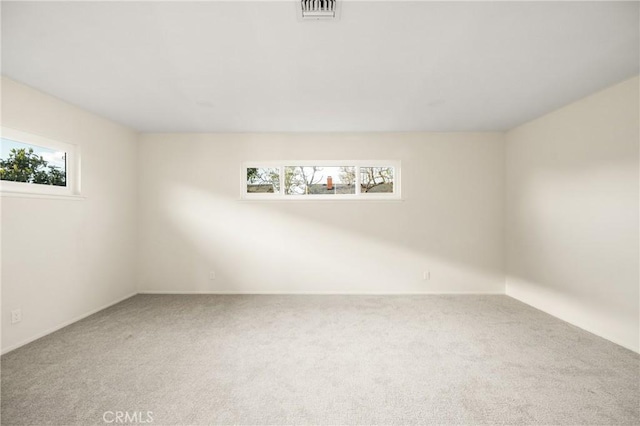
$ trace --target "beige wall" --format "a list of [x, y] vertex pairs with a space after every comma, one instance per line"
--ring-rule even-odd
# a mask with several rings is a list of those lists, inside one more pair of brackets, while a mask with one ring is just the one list
[[[3, 352], [38, 337], [135, 292], [136, 242], [135, 220], [137, 205], [136, 167], [137, 159], [137, 133], [8, 79], [2, 77], [2, 125], [80, 146], [82, 166], [82, 193], [86, 198], [79, 201], [66, 199], [1, 197], [2, 249], [2, 348]], [[9, 312], [14, 309], [22, 309], [22, 322], [11, 325]]]
[[[414, 134], [146, 134], [140, 138], [140, 201], [139, 292], [238, 292], [355, 293], [504, 292], [503, 251], [503, 199], [504, 157], [503, 137], [500, 133]], [[404, 201], [371, 202], [357, 201], [271, 201], [240, 201], [241, 162], [252, 160], [278, 160], [389, 159], [402, 161], [402, 190]], [[424, 270], [431, 270], [431, 281], [422, 280]], [[216, 271], [216, 280], [208, 279], [211, 270]]]
[[507, 294], [558, 317], [638, 352], [640, 331], [639, 288], [639, 81], [637, 77], [621, 83], [508, 132], [506, 147], [506, 212]]
[[[501, 133], [309, 134], [151, 134], [141, 135], [3, 77], [2, 125], [82, 146], [84, 201], [2, 197], [2, 351], [6, 351], [135, 292], [438, 293], [503, 293], [506, 257], [506, 293], [570, 322], [637, 351], [639, 329], [638, 78], [632, 79], [506, 133]], [[264, 202], [240, 200], [241, 162], [249, 160], [365, 159], [402, 160], [403, 201], [370, 202], [350, 201]], [[24, 321], [13, 326], [8, 319], [11, 309], [22, 308]], [[425, 270], [431, 271], [431, 281], [421, 279]]]

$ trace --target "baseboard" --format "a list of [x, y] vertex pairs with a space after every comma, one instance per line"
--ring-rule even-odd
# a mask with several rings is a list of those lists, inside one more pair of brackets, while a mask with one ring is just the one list
[[18, 343], [2, 349], [1, 354], [3, 355], [25, 345], [52, 333], [76, 322], [96, 313], [136, 295], [138, 292], [133, 292], [124, 297], [120, 298], [115, 301], [106, 304], [98, 308], [92, 310], [86, 313], [64, 322], [56, 326]]
[[145, 290], [140, 290], [137, 294], [178, 295], [208, 295], [206, 294], [215, 295], [504, 295], [505, 293], [501, 291], [433, 291], [411, 292], [371, 291], [366, 292], [360, 291], [344, 291], [340, 292], [332, 291], [321, 292], [317, 291], [246, 291], [230, 290], [208, 291], [167, 291]]
[[353, 291], [337, 292], [297, 291], [298, 292], [284, 291], [238, 291], [234, 290], [222, 291], [166, 291], [142, 290], [140, 291], [131, 293], [115, 301], [106, 304], [58, 325], [18, 343], [2, 349], [1, 354], [3, 355], [41, 338], [98, 312], [123, 301], [138, 294], [171, 295], [280, 295], [391, 295], [404, 296], [418, 295], [505, 295], [505, 292], [495, 291], [473, 291], [425, 292], [357, 292]]
[[531, 302], [525, 298], [515, 295], [507, 290], [505, 295], [526, 305], [552, 316], [558, 319], [581, 329], [611, 342], [624, 348], [632, 351], [636, 353], [640, 353], [637, 347], [635, 347], [627, 342], [603, 332], [603, 330], [594, 328], [584, 324], [584, 323], [570, 315], [564, 314], [558, 309], [549, 308], [542, 303]]

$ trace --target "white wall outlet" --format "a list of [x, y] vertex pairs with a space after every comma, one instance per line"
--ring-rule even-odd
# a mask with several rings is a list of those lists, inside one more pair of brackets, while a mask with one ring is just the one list
[[214, 271], [211, 271], [209, 274], [209, 278], [210, 280], [214, 280], [216, 279], [216, 275]]
[[423, 280], [430, 280], [430, 271], [424, 271], [423, 274]]
[[21, 309], [11, 310], [11, 323], [14, 324], [19, 322], [22, 320], [22, 316]]

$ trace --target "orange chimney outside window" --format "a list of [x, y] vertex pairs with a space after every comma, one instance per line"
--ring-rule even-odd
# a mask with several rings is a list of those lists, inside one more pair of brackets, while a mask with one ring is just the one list
[[327, 190], [332, 190], [333, 188], [332, 176], [328, 176], [327, 179]]

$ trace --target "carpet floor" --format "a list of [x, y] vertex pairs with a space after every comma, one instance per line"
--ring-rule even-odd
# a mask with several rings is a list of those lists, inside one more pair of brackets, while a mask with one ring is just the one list
[[163, 425], [226, 424], [495, 424], [640, 425], [640, 356], [505, 296], [295, 296], [139, 295], [2, 356], [1, 411], [3, 425], [33, 425], [146, 424]]

